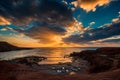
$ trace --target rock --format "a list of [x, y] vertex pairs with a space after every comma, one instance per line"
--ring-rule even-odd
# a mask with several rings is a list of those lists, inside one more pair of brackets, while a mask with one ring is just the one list
[[[38, 66], [38, 62], [42, 61], [43, 60], [48, 59], [44, 57], [34, 56], [26, 56], [28, 57], [23, 57], [10, 60], [7, 61], [9, 62], [19, 64], [24, 64], [28, 66], [33, 66], [31, 65], [37, 64]], [[6, 61], [5, 59], [4, 61]]]
[[70, 72], [69, 75], [75, 75], [77, 73], [75, 72]]
[[95, 50], [87, 50], [80, 52], [74, 52], [70, 54], [70, 57], [73, 57], [74, 60], [82, 59], [88, 61], [89, 65], [90, 63], [89, 68], [89, 72], [93, 72], [91, 73], [98, 72], [102, 72], [114, 69], [116, 69], [120, 68], [119, 64], [120, 66], [120, 48], [117, 48], [113, 47], [115, 48], [109, 47], [111, 48], [107, 47], [104, 47], [106, 48], [99, 48]]

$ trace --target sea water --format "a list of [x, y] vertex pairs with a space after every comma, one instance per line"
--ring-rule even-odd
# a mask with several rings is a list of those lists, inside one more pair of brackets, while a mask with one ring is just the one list
[[21, 57], [32, 56], [40, 56], [47, 57], [47, 60], [45, 60], [38, 63], [40, 64], [55, 64], [60, 63], [71, 62], [71, 59], [70, 58], [66, 58], [63, 56], [68, 55], [73, 52], [79, 52], [83, 50], [95, 50], [96, 48], [91, 47], [93, 48], [88, 48], [74, 47], [67, 47], [65, 48], [40, 48], [28, 50], [22, 50], [14, 51], [4, 52], [0, 52], [0, 59], [3, 60], [8, 60], [17, 58]]

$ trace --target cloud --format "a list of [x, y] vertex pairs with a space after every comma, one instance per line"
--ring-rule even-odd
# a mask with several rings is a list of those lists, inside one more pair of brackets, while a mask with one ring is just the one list
[[0, 0], [0, 16], [5, 17], [3, 18], [9, 19], [10, 22], [16, 25], [24, 25], [28, 24], [33, 20], [37, 20], [41, 22], [55, 23], [65, 26], [69, 24], [69, 25], [73, 23], [71, 22], [74, 22], [74, 20], [72, 16], [72, 10], [67, 8], [69, 7], [68, 6], [64, 4], [58, 2], [54, 0], [6, 0], [8, 1], [4, 0]]
[[17, 29], [15, 30], [21, 33], [23, 33], [27, 36], [29, 36], [29, 37], [37, 40], [41, 43], [49, 43], [56, 42], [57, 39], [62, 36], [66, 34], [66, 30], [65, 27], [58, 25], [60, 24], [50, 23], [36, 21], [32, 21], [28, 26], [32, 26], [28, 29], [24, 30], [21, 30]]
[[91, 22], [90, 25], [91, 26], [95, 24], [95, 22]]
[[118, 13], [118, 18], [120, 18], [120, 10]]
[[112, 1], [110, 0], [78, 0], [74, 2], [71, 3], [73, 4], [77, 7], [79, 7], [87, 11], [88, 12], [92, 10], [93, 11], [95, 11], [97, 6], [102, 6], [110, 3]]
[[85, 28], [83, 26], [82, 22], [78, 22], [75, 18], [75, 22], [70, 26], [66, 28], [67, 32], [66, 36], [68, 36], [74, 34], [78, 32], [81, 32], [85, 30]]
[[118, 23], [120, 21], [119, 18], [115, 18], [111, 21], [114, 23]]
[[[67, 33], [66, 29], [72, 26], [75, 22], [75, 21], [72, 14], [73, 11], [69, 8], [66, 2], [59, 2], [55, 0], [6, 0], [0, 0], [0, 16], [4, 17], [4, 18], [9, 20], [9, 22], [16, 26], [20, 27], [24, 27], [25, 29], [26, 30], [17, 29], [13, 29], [16, 31], [25, 35], [26, 36], [30, 37], [30, 38], [38, 40], [41, 43], [48, 43], [61, 42], [61, 37], [65, 35]], [[4, 28], [3, 31], [5, 30], [9, 30], [8, 28]]]
[[0, 25], [10, 25], [11, 24], [8, 20], [1, 16], [0, 17]]
[[65, 27], [55, 23], [42, 22], [38, 21], [33, 21], [29, 24], [25, 26], [20, 26], [25, 28], [27, 29], [13, 29], [16, 31], [20, 33], [24, 34], [24, 35], [36, 40], [40, 42], [38, 43], [47, 44], [59, 44], [63, 46], [63, 44], [65, 44], [62, 40], [62, 38], [70, 35], [80, 31], [84, 31], [85, 29], [82, 25], [82, 23], [81, 22], [77, 22], [75, 19], [75, 21], [71, 26], [67, 27]]
[[69, 43], [91, 43], [89, 42], [103, 39], [118, 35], [120, 35], [120, 21], [116, 23], [111, 23], [109, 26], [105, 25], [104, 26], [97, 29], [89, 29], [85, 31], [83, 32], [85, 33], [79, 34], [72, 35], [63, 39], [64, 42]]
[[120, 39], [110, 39], [112, 40], [106, 40], [101, 42], [104, 43], [102, 42], [106, 43], [104, 42], [111, 43], [115, 43], [113, 42], [120, 43]]
[[14, 46], [27, 47], [34, 47], [45, 46], [40, 44], [37, 42], [37, 41], [30, 38], [25, 38], [27, 37], [21, 38], [21, 36], [15, 35], [7, 36], [9, 35], [3, 35], [5, 36], [1, 35], [0, 36], [0, 41], [5, 41], [10, 43], [11, 44], [16, 45]]
[[8, 30], [13, 32], [17, 32], [17, 31], [9, 27], [4, 27], [6, 28], [1, 28], [0, 30], [3, 31], [7, 31]]
[[112, 19], [113, 24], [114, 23], [118, 23], [120, 20], [120, 12], [118, 12], [118, 14], [117, 18]]
[[[118, 23], [117, 20], [114, 19], [112, 24], [109, 24], [109, 26], [105, 25], [107, 27], [105, 28], [91, 29], [87, 29], [83, 27], [82, 22], [78, 22], [78, 21], [74, 19], [72, 14], [75, 7], [69, 8], [72, 6], [71, 3], [72, 0], [65, 0], [67, 1], [61, 0], [0, 0], [0, 24], [3, 25], [10, 25], [8, 24], [14, 25], [20, 28], [14, 28], [16, 27], [12, 26], [12, 28], [6, 27], [1, 28], [1, 31], [4, 31], [9, 30], [16, 33], [21, 37], [26, 37], [26, 36], [33, 39], [37, 41], [45, 46], [44, 44], [48, 45], [51, 44], [56, 44], [67, 45], [64, 43], [71, 42], [70, 44], [79, 43], [87, 42], [85, 43], [87, 43], [91, 41], [102, 39], [115, 35], [118, 35], [119, 27], [115, 27], [119, 25], [119, 21]], [[111, 1], [109, 0], [77, 0], [79, 1], [74, 0], [75, 1], [74, 5], [75, 4], [80, 7], [87, 11], [95, 11], [97, 6], [102, 6], [107, 4]], [[95, 22], [92, 22], [88, 25], [91, 26], [95, 24]], [[19, 29], [22, 28], [24, 29]]]
[[120, 35], [116, 36], [113, 36], [108, 38], [96, 40], [97, 41], [90, 41], [93, 43], [112, 43], [117, 42], [115, 43], [120, 43]]
[[89, 27], [84, 28], [87, 30], [87, 29], [91, 29], [91, 27], [96, 23], [94, 22], [90, 22], [88, 26]]

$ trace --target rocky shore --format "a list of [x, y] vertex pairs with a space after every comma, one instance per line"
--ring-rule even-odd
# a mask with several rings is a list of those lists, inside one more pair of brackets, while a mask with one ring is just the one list
[[48, 73], [56, 75], [57, 74], [68, 74], [72, 72], [77, 73], [85, 73], [85, 69], [80, 65], [77, 65], [71, 62], [64, 63], [52, 64], [39, 64], [40, 62], [46, 60], [47, 58], [46, 57], [34, 56], [26, 56], [28, 57], [23, 57], [10, 60], [4, 60], [0, 61], [0, 62], [4, 62], [12, 64], [23, 65], [27, 66], [34, 70], [38, 70]]
[[71, 73], [73, 74], [56, 75], [44, 72], [45, 71], [39, 70], [35, 70], [28, 66], [20, 64], [13, 64], [6, 62], [2, 62], [4, 61], [0, 62], [0, 70], [1, 68], [0, 73], [0, 80], [120, 80], [120, 75], [119, 77], [120, 71], [120, 69], [113, 70], [111, 71], [103, 72], [95, 74], [89, 73], [91, 74], [77, 74]]
[[0, 80], [120, 80], [120, 75], [119, 77], [120, 71], [120, 48], [99, 48], [95, 50], [87, 50], [79, 52], [74, 52], [70, 54], [70, 57], [74, 58], [72, 63], [67, 63], [51, 64], [41, 65], [43, 64], [38, 64], [38, 62], [47, 59], [44, 57], [40, 57], [32, 56], [21, 58], [16, 59], [7, 61], [6, 60], [2, 61], [0, 61]]
[[106, 71], [111, 70], [120, 69], [120, 48], [116, 47], [118, 48], [112, 47], [111, 48], [109, 47], [110, 48], [105, 47], [103, 48], [99, 48], [95, 50], [87, 50], [80, 52], [74, 52], [70, 54], [70, 57], [72, 57], [74, 61], [78, 61], [83, 60], [87, 61], [89, 65], [89, 72], [93, 73], [97, 73]]

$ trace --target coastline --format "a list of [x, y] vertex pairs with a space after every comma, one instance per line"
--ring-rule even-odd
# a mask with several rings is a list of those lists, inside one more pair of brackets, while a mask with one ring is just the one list
[[[91, 66], [87, 65], [89, 66], [85, 69], [84, 67], [82, 70], [80, 63], [78, 62], [79, 63], [72, 62], [74, 63], [68, 63], [52, 64], [40, 64], [34, 63], [30, 61], [31, 65], [29, 64], [23, 64], [27, 62], [20, 63], [11, 61], [0, 61], [0, 69], [1, 67], [0, 75], [0, 79], [3, 80], [7, 80], [11, 78], [13, 78], [10, 80], [25, 80], [23, 79], [32, 80], [40, 80], [38, 79], [47, 80], [51, 79], [54, 80], [63, 80], [63, 78], [69, 80], [74, 80], [72, 79], [76, 78], [76, 80], [82, 80], [80, 79], [89, 80], [99, 80], [99, 78], [101, 78], [100, 80], [105, 80], [103, 79], [112, 80], [116, 80], [113, 78], [117, 78], [115, 79], [118, 80], [120, 79], [119, 75], [120, 73], [120, 68], [118, 67], [115, 68], [115, 66], [109, 69], [107, 69], [104, 71], [98, 71], [97, 74], [94, 72], [89, 71], [89, 70]], [[74, 52], [76, 55], [82, 58], [84, 58], [84, 60], [91, 59], [91, 56], [94, 57], [98, 56], [97, 51], [98, 52], [101, 52], [102, 54], [107, 55], [109, 54], [109, 56], [118, 55], [120, 54], [120, 48], [99, 48], [95, 50], [87, 50], [79, 52]], [[100, 58], [94, 58], [94, 60], [97, 60], [93, 62], [98, 62], [99, 63], [97, 64], [103, 65], [106, 63], [102, 63], [102, 64], [100, 62], [99, 60], [102, 60], [101, 62], [105, 62], [104, 61], [103, 57], [105, 56], [102, 56], [102, 59], [101, 59], [101, 55]], [[104, 66], [102, 66], [99, 68], [104, 68]], [[22, 75], [22, 74], [26, 74], [27, 75]], [[107, 51], [108, 53], [105, 52]], [[19, 60], [21, 60], [20, 58]], [[83, 62], [82, 64], [84, 64]], [[95, 68], [94, 66], [93, 68]]]

